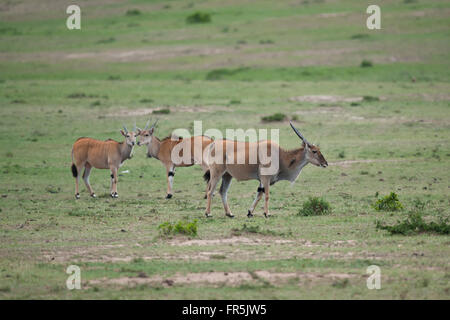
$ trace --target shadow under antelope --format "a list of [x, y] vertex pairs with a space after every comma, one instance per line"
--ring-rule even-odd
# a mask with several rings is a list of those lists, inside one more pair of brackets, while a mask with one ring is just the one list
[[84, 167], [83, 179], [88, 190], [91, 196], [95, 198], [96, 196], [89, 182], [89, 178], [92, 168], [103, 169], [111, 169], [111, 181], [110, 194], [112, 198], [118, 198], [117, 188], [118, 178], [118, 170], [125, 160], [130, 159], [132, 151], [136, 143], [136, 137], [140, 131], [135, 127], [130, 133], [124, 125], [124, 130], [119, 131], [125, 138], [124, 142], [119, 142], [109, 139], [105, 141], [97, 140], [92, 138], [84, 137], [77, 139], [72, 148], [72, 172], [73, 176], [76, 180], [76, 199], [80, 199], [79, 188], [79, 179], [81, 171]]
[[[294, 150], [285, 150], [272, 141], [244, 142], [225, 140], [216, 140], [208, 147], [207, 154], [207, 162], [209, 166], [209, 170], [205, 173], [204, 178], [208, 182], [207, 203], [205, 215], [210, 218], [212, 196], [219, 180], [222, 178], [222, 184], [220, 188], [220, 193], [225, 211], [226, 216], [230, 217], [234, 217], [230, 210], [227, 200], [227, 193], [233, 177], [239, 181], [246, 180], [257, 180], [260, 182], [255, 199], [248, 212], [247, 216], [252, 218], [254, 209], [264, 193], [265, 197], [264, 213], [265, 217], [269, 216], [269, 186], [274, 184], [279, 181], [284, 180], [294, 182], [299, 175], [303, 167], [310, 163], [320, 167], [326, 168], [328, 164], [318, 147], [308, 142], [298, 130], [290, 123], [291, 127], [302, 141], [302, 146]], [[270, 167], [273, 161], [278, 161], [277, 171], [266, 175], [264, 169]], [[259, 154], [260, 150], [266, 150], [268, 162], [262, 160]], [[251, 162], [249, 158], [251, 154], [258, 155], [255, 162]], [[278, 156], [272, 157], [271, 150], [274, 150]], [[227, 150], [233, 150], [233, 153], [228, 154]], [[244, 159], [244, 162], [238, 162], [237, 159]]]

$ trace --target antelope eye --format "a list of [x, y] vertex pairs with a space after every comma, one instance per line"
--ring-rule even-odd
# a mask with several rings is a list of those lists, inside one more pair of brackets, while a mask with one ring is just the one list
[[148, 134], [144, 135], [147, 137], [150, 135]]
[[313, 151], [314, 154], [318, 152], [317, 151]]

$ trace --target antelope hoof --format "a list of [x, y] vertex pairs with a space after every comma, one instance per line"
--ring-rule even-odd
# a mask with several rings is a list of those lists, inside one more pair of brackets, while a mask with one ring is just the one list
[[234, 215], [231, 213], [226, 213], [226, 216], [230, 218], [234, 218]]
[[253, 215], [249, 209], [248, 212], [247, 217], [249, 218], [253, 217]]
[[167, 194], [166, 197], [166, 199], [171, 199], [173, 195], [171, 194]]
[[96, 198], [97, 197], [95, 193], [92, 193], [91, 196], [92, 198]]
[[267, 218], [271, 216], [270, 214], [264, 213], [265, 218]]
[[116, 192], [112, 193], [111, 192], [111, 197], [114, 198], [118, 198], [118, 193]]
[[75, 197], [77, 200], [80, 199], [80, 195], [78, 192], [75, 196]]
[[205, 217], [208, 218], [212, 217], [213, 216], [209, 213], [205, 213]]

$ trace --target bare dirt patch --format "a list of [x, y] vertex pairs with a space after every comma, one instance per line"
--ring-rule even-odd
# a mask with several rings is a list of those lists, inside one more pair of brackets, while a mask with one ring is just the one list
[[369, 163], [391, 162], [399, 162], [406, 161], [406, 159], [365, 159], [363, 160], [347, 160], [332, 162], [329, 163], [330, 166], [334, 166], [349, 167], [354, 164]]
[[286, 244], [293, 243], [293, 240], [275, 239], [252, 238], [242, 237], [231, 237], [233, 238], [217, 239], [203, 239], [183, 240], [174, 240], [170, 242], [170, 245], [177, 246], [190, 246], [195, 245], [199, 246], [210, 245], [224, 245], [245, 244], [250, 245], [273, 244]]
[[135, 109], [131, 110], [129, 109], [122, 109], [114, 113], [107, 115], [111, 117], [116, 117], [141, 116], [150, 115], [156, 111], [163, 109], [169, 109], [173, 112], [197, 113], [201, 113], [223, 111], [231, 111], [220, 106], [165, 106], [163, 107], [147, 108]]
[[325, 95], [307, 95], [303, 96], [297, 96], [289, 98], [289, 101], [300, 102], [324, 103], [328, 103], [349, 102], [359, 102], [363, 101], [363, 97], [345, 97], [341, 96]]

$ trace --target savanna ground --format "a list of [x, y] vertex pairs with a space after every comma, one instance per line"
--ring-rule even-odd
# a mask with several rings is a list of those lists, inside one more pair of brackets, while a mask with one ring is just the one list
[[[426, 204], [421, 211], [428, 222], [449, 216], [450, 139], [450, 62], [450, 5], [448, 1], [381, 1], [382, 30], [370, 31], [366, 27], [368, 1], [295, 0], [289, 1], [76, 1], [82, 12], [82, 31], [67, 31], [65, 8], [74, 1], [6, 1], [0, 3], [0, 178], [0, 299], [107, 299], [111, 298], [164, 299], [335, 299], [448, 299], [450, 295], [449, 236], [425, 234], [408, 236], [392, 235], [374, 227], [377, 220], [390, 224], [405, 218], [417, 199]], [[309, 140], [319, 144], [330, 165], [326, 170], [307, 165], [294, 185], [282, 181], [271, 188], [271, 218], [262, 217], [262, 201], [251, 220], [245, 216], [257, 189], [257, 181], [233, 182], [228, 196], [235, 219], [225, 218], [219, 196], [214, 197], [211, 219], [204, 218], [204, 184], [200, 167], [181, 168], [176, 171], [173, 199], [165, 200], [166, 179], [164, 167], [155, 159], [146, 159], [144, 148], [136, 148], [132, 159], [125, 162], [119, 177], [119, 199], [109, 199], [109, 171], [93, 170], [90, 181], [99, 197], [92, 200], [81, 183], [81, 200], [75, 200], [70, 155], [72, 143], [80, 136], [121, 140], [119, 130], [122, 124], [143, 126], [154, 109], [169, 108], [172, 112], [160, 115], [156, 135], [161, 138], [178, 128], [192, 128], [194, 119], [203, 121], [203, 128], [280, 128], [280, 145], [289, 149], [301, 144], [286, 122], [263, 123], [260, 118], [280, 111], [290, 118]], [[162, 237], [157, 229], [160, 223], [198, 220], [198, 236]], [[333, 206], [330, 215], [305, 217], [296, 215], [309, 196], [322, 196]], [[396, 191], [405, 208], [399, 212], [378, 212], [372, 207], [377, 195], [384, 195]], [[81, 268], [82, 290], [66, 290], [66, 268], [73, 263]], [[373, 264], [381, 267], [382, 290], [368, 290], [366, 268]], [[186, 17], [196, 11], [211, 13], [211, 23], [186, 24]], [[372, 67], [360, 67], [362, 60], [372, 61]], [[364, 96], [378, 97], [378, 101], [360, 99]]]

